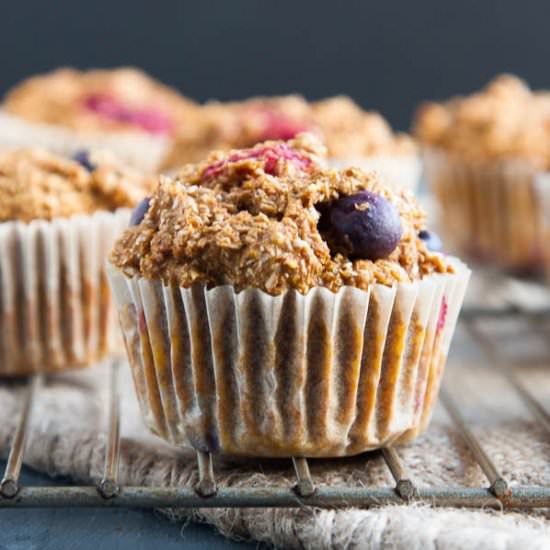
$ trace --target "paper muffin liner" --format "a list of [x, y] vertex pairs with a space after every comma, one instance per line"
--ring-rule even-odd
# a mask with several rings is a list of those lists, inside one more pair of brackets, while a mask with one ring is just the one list
[[83, 149], [104, 149], [112, 151], [120, 160], [145, 172], [155, 172], [167, 153], [170, 143], [166, 137], [148, 135], [138, 132], [130, 134], [121, 132], [83, 133], [52, 125], [29, 122], [23, 119], [0, 110], [0, 148], [29, 147], [41, 147], [56, 153], [69, 156]]
[[105, 260], [114, 241], [128, 225], [131, 210], [121, 209], [113, 213], [101, 211], [88, 216], [82, 215], [49, 221], [37, 220], [29, 223], [7, 222], [0, 224], [0, 376], [16, 376], [39, 372], [53, 372], [72, 367], [84, 366], [100, 358], [121, 342], [105, 270]]
[[435, 149], [426, 149], [424, 156], [426, 177], [438, 203], [441, 218], [440, 229], [446, 246], [451, 252], [466, 256], [482, 263], [491, 264], [515, 271], [537, 271], [542, 265], [539, 207], [537, 203], [534, 182], [536, 171], [528, 162], [514, 159], [505, 159], [482, 162], [468, 161]]
[[539, 220], [540, 238], [542, 249], [542, 253], [544, 265], [548, 282], [550, 283], [550, 172], [540, 172], [535, 178], [535, 189], [537, 200]]
[[328, 162], [330, 167], [339, 169], [343, 169], [351, 166], [360, 168], [368, 171], [375, 170], [383, 177], [386, 184], [394, 189], [400, 187], [405, 188], [414, 193], [417, 190], [421, 174], [422, 166], [420, 158], [416, 155], [397, 156], [385, 155], [378, 155], [370, 157], [330, 158]]
[[291, 456], [328, 457], [348, 455], [412, 439], [427, 426], [437, 394], [446, 358], [470, 273], [467, 267], [456, 260], [456, 274], [434, 274], [416, 282], [389, 287], [375, 283], [368, 292], [348, 286], [335, 293], [319, 287], [304, 295], [290, 289], [276, 298], [254, 288], [235, 293], [233, 286], [176, 288], [138, 277], [130, 278], [111, 266], [107, 268], [143, 416], [150, 429], [169, 443], [232, 456], [287, 457]]

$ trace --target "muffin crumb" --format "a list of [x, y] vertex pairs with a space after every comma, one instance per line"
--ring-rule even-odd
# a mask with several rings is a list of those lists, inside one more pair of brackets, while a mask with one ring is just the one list
[[423, 144], [439, 148], [468, 159], [477, 160], [488, 160], [504, 158], [515, 158], [527, 161], [537, 168], [546, 169], [550, 166], [550, 93], [543, 91], [531, 91], [526, 83], [513, 75], [504, 74], [497, 77], [480, 92], [464, 97], [456, 97], [444, 103], [430, 102], [422, 105], [416, 116], [415, 133]]
[[0, 151], [0, 221], [15, 221], [29, 222], [35, 219], [50, 220], [57, 217], [67, 217], [77, 214], [88, 214], [98, 210], [112, 211], [124, 207], [132, 207], [147, 194], [151, 192], [155, 182], [154, 178], [145, 176], [122, 165], [109, 153], [104, 151], [84, 152], [69, 158], [42, 150], [30, 148]]
[[[429, 251], [418, 234], [424, 228], [425, 217], [416, 200], [406, 191], [392, 191], [382, 184], [375, 174], [352, 168], [341, 171], [326, 168], [321, 143], [313, 136], [304, 134], [289, 142], [265, 142], [251, 149], [212, 153], [205, 162], [184, 167], [175, 178], [162, 177], [141, 224], [127, 230], [111, 253], [111, 262], [129, 276], [139, 275], [149, 279], [161, 278], [165, 283], [185, 287], [199, 282], [211, 286], [233, 284], [238, 290], [250, 287], [259, 288], [274, 296], [292, 288], [304, 293], [319, 285], [335, 291], [345, 285], [366, 289], [375, 282], [391, 286], [395, 283], [414, 281], [434, 272], [452, 272], [453, 268], [443, 255]], [[339, 198], [356, 194], [360, 191], [367, 191], [381, 196], [398, 210], [402, 228], [401, 238], [391, 253], [375, 261], [350, 258], [330, 248], [320, 224], [321, 210]]]
[[156, 81], [138, 69], [124, 67], [116, 69], [99, 69], [84, 71], [68, 68], [63, 68], [27, 79], [8, 92], [1, 107], [7, 112], [32, 122], [56, 125], [82, 132], [143, 132], [149, 134], [171, 135], [179, 125], [186, 126], [197, 107], [194, 102], [182, 96], [174, 90]]
[[251, 147], [260, 142], [271, 140], [286, 140], [294, 138], [300, 133], [308, 132], [316, 135], [326, 143], [328, 156], [332, 158], [357, 158], [376, 155], [390, 156], [413, 155], [417, 153], [414, 140], [406, 134], [394, 133], [389, 125], [380, 114], [363, 110], [349, 97], [341, 96], [310, 102], [298, 95], [276, 97], [258, 97], [239, 102], [220, 103], [212, 102], [200, 108], [190, 124], [185, 127], [176, 135], [172, 149], [164, 163], [164, 168], [172, 168], [187, 162], [201, 162], [211, 150], [231, 150]]

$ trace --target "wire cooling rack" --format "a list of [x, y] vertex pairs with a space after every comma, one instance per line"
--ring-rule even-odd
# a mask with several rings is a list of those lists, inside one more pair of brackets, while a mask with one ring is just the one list
[[[121, 414], [118, 396], [118, 361], [113, 361], [111, 372], [108, 436], [102, 481], [96, 486], [22, 486], [19, 480], [34, 404], [39, 397], [42, 381], [42, 375], [36, 375], [28, 379], [24, 398], [0, 488], [0, 507], [34, 508], [39, 507], [116, 507], [139, 508], [180, 507], [186, 508], [205, 507], [368, 507], [409, 502], [419, 502], [439, 506], [482, 508], [550, 508], [550, 487], [538, 486], [511, 486], [495, 465], [490, 452], [474, 434], [449, 389], [442, 387], [440, 398], [451, 420], [487, 479], [487, 486], [479, 487], [454, 486], [418, 487], [409, 476], [396, 448], [390, 447], [382, 449], [381, 453], [395, 483], [391, 486], [379, 487], [316, 486], [311, 474], [307, 458], [291, 458], [296, 480], [294, 486], [266, 487], [217, 487], [212, 455], [202, 452], [196, 452], [199, 480], [195, 487], [169, 487], [123, 486], [118, 481], [118, 470], [121, 432], [120, 427]], [[520, 380], [513, 366], [500, 356], [494, 341], [483, 328], [487, 320], [495, 322], [522, 317], [545, 339], [544, 324], [550, 322], [550, 309], [530, 311], [511, 305], [503, 308], [485, 307], [465, 308], [460, 321], [484, 352], [486, 360], [496, 366], [494, 376], [503, 376], [528, 408], [541, 428], [550, 436], [550, 414]]]

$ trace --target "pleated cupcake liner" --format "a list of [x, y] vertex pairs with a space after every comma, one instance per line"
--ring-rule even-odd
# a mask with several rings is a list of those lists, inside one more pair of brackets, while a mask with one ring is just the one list
[[276, 298], [254, 288], [235, 293], [233, 286], [176, 288], [139, 277], [130, 278], [111, 266], [107, 267], [143, 417], [152, 431], [172, 444], [231, 456], [286, 457], [292, 456], [325, 457], [351, 455], [393, 443], [411, 440], [427, 426], [438, 392], [446, 357], [471, 271], [456, 260], [456, 274], [434, 274], [419, 281], [389, 287], [375, 283], [368, 292], [348, 286], [334, 293], [320, 286], [303, 295], [291, 289]]
[[437, 149], [427, 149], [424, 153], [425, 172], [430, 187], [437, 199], [442, 221], [440, 228], [445, 244], [449, 251], [482, 263], [493, 265], [514, 271], [538, 271], [542, 266], [542, 245], [540, 237], [540, 214], [534, 184], [536, 170], [527, 162], [514, 159], [505, 159], [482, 162], [462, 159]]
[[87, 365], [113, 350], [121, 342], [105, 270], [105, 260], [114, 241], [128, 225], [131, 210], [121, 209], [113, 213], [101, 211], [88, 216], [82, 215], [49, 221], [37, 220], [29, 223], [5, 222], [0, 224], [0, 376], [17, 376], [40, 372], [54, 372], [68, 368]]
[[106, 149], [111, 151], [122, 161], [134, 167], [149, 173], [155, 172], [168, 152], [170, 142], [166, 137], [147, 135], [140, 132], [131, 133], [109, 132], [84, 133], [53, 125], [29, 122], [23, 119], [0, 110], [0, 148], [33, 147], [41, 147], [62, 155], [70, 156], [80, 150]]
[[404, 188], [414, 193], [417, 191], [422, 171], [422, 165], [419, 155], [413, 155], [400, 156], [396, 155], [376, 155], [378, 156], [366, 157], [330, 158], [328, 161], [330, 167], [340, 169], [344, 169], [351, 166], [360, 168], [366, 171], [377, 171], [383, 178], [385, 183], [393, 189]]
[[537, 199], [539, 220], [540, 237], [544, 267], [547, 279], [550, 285], [550, 172], [540, 172], [535, 178], [535, 190]]

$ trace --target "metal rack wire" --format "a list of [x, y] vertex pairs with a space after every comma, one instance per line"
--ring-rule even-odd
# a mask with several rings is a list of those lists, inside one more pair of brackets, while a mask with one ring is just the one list
[[[488, 481], [487, 487], [417, 487], [410, 477], [397, 449], [390, 447], [382, 449], [382, 455], [394, 481], [394, 486], [378, 487], [315, 486], [307, 459], [298, 457], [291, 459], [296, 480], [295, 486], [234, 488], [217, 486], [212, 455], [202, 452], [196, 454], [199, 478], [195, 487], [167, 487], [121, 486], [118, 479], [121, 434], [118, 379], [120, 365], [115, 361], [111, 370], [108, 442], [106, 450], [103, 477], [98, 486], [22, 486], [19, 481], [34, 404], [39, 397], [42, 381], [41, 374], [29, 378], [3, 478], [0, 484], [0, 507], [119, 507], [142, 508], [179, 507], [296, 507], [306, 506], [329, 507], [368, 507], [409, 502], [420, 502], [438, 506], [482, 508], [550, 508], [550, 487], [536, 486], [511, 487], [497, 468], [488, 451], [469, 427], [451, 392], [443, 387], [441, 391], [441, 400], [450, 418]], [[498, 356], [494, 343], [480, 327], [479, 321], [485, 318], [504, 319], [520, 315], [540, 329], [539, 321], [550, 319], [550, 311], [528, 312], [511, 305], [503, 309], [481, 308], [469, 308], [462, 314], [461, 321], [471, 335], [481, 346], [490, 362], [499, 363], [499, 372], [508, 382], [531, 412], [537, 423], [550, 437], [550, 414], [517, 377], [511, 365], [503, 364], [503, 359]]]

